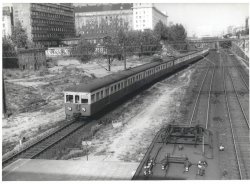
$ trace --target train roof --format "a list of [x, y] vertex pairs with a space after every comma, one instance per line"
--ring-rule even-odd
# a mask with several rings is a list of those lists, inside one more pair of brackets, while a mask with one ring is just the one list
[[[156, 58], [154, 58], [152, 62], [142, 65], [132, 68], [128, 68], [128, 69], [121, 71], [105, 76], [101, 78], [98, 78], [88, 82], [89, 83], [83, 83], [76, 85], [75, 85], [64, 90], [64, 92], [92, 92], [96, 90], [104, 87], [116, 82], [124, 79], [130, 77], [130, 76], [148, 69], [158, 65], [161, 63], [162, 63], [162, 59]], [[198, 51], [193, 51], [179, 57], [179, 58], [184, 57], [187, 55], [197, 52]], [[174, 59], [166, 60], [164, 58], [164, 62], [172, 61]]]
[[129, 77], [135, 74], [153, 67], [158, 65], [161, 63], [160, 60], [152, 62], [132, 68], [129, 68], [125, 70], [121, 71], [105, 76], [104, 77], [95, 79], [87, 83], [84, 83], [73, 86], [68, 88], [63, 91], [68, 92], [91, 92], [106, 86], [111, 84]]

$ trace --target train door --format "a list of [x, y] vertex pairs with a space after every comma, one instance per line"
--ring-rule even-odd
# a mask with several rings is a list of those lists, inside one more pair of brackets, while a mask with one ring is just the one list
[[80, 111], [80, 105], [79, 102], [80, 104], [80, 99], [79, 94], [76, 94], [75, 97], [76, 110], [79, 111]]

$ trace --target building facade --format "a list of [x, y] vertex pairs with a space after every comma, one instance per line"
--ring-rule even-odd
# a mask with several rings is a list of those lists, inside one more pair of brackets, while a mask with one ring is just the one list
[[11, 36], [12, 32], [13, 20], [13, 10], [12, 6], [4, 6], [3, 4], [2, 21], [2, 37], [7, 37]]
[[13, 8], [14, 26], [18, 20], [27, 31], [28, 39], [38, 45], [42, 45], [47, 47], [52, 46], [58, 46], [61, 39], [69, 37], [75, 37], [74, 20], [74, 10], [73, 6], [69, 3], [13, 3]]
[[116, 36], [120, 29], [126, 32], [127, 31], [132, 30], [133, 16], [132, 3], [127, 3], [125, 4], [107, 4], [103, 5], [103, 4], [88, 6], [75, 7], [75, 27], [77, 36], [82, 35], [88, 38], [89, 37], [94, 37], [102, 38], [106, 36], [112, 36], [112, 37]]
[[164, 22], [162, 23], [166, 25], [167, 25], [167, 18], [168, 16], [160, 11], [155, 7], [153, 3], [133, 3], [133, 29], [135, 30], [139, 30], [144, 31], [142, 30], [148, 29], [153, 30], [156, 24], [160, 21]]

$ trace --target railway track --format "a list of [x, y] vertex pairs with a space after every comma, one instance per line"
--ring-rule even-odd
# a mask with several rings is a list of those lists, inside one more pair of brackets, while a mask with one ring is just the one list
[[66, 120], [64, 125], [60, 127], [56, 130], [43, 137], [32, 143], [26, 147], [23, 148], [17, 152], [5, 158], [3, 158], [2, 162], [2, 166], [3, 168], [20, 158], [31, 159], [35, 158], [45, 151], [61, 141], [73, 133], [80, 128], [85, 125], [85, 123], [77, 121], [76, 119], [72, 119], [72, 120], [67, 121]]
[[[205, 122], [205, 128], [208, 128], [209, 114], [210, 106], [210, 102], [212, 90], [212, 86], [215, 72], [215, 64], [211, 61], [206, 58], [203, 58], [209, 61], [212, 65], [212, 67], [210, 67], [207, 69], [203, 79], [197, 95], [194, 105], [190, 120], [189, 121], [189, 126], [196, 122], [196, 123], [203, 122], [204, 118], [205, 117], [206, 117]], [[207, 107], [205, 112], [201, 112], [199, 111], [199, 107], [203, 105], [207, 105], [205, 106]], [[202, 99], [201, 96], [203, 94], [207, 94], [208, 96], [207, 100], [206, 98]], [[209, 80], [210, 78], [210, 82]]]
[[[212, 92], [213, 79], [214, 77], [216, 65], [210, 60], [209, 62], [207, 58], [204, 58], [204, 60], [207, 60], [209, 64], [208, 68], [204, 70], [204, 77], [203, 77], [199, 88], [197, 92], [197, 96], [194, 104], [192, 109], [193, 109], [191, 116], [191, 117], [186, 125], [193, 126], [193, 124], [203, 124], [207, 129], [209, 116], [210, 106], [210, 99]], [[152, 159], [154, 164], [154, 168], [158, 169], [156, 168], [162, 167], [162, 162], [158, 162], [161, 160], [162, 156], [166, 154], [166, 150], [165, 143], [160, 141], [160, 135], [163, 134], [164, 130], [162, 129], [157, 133], [155, 137], [143, 158], [141, 163], [136, 172], [134, 179], [151, 179], [154, 172], [149, 175], [144, 175], [144, 178], [141, 174], [144, 167], [145, 170], [146, 163], [148, 162], [148, 159]], [[171, 155], [175, 155], [178, 151], [177, 145], [181, 144], [179, 143], [174, 142], [176, 143], [171, 143], [172, 147], [171, 145], [170, 151]], [[170, 177], [167, 177], [168, 170], [163, 170], [162, 169], [158, 170], [159, 173], [155, 173], [157, 177], [161, 175], [163, 171], [164, 172], [164, 177], [163, 175], [161, 179], [165, 179]], [[207, 145], [208, 144], [204, 142], [204, 136], [203, 139], [202, 145], [203, 149], [203, 154], [205, 151], [205, 145]], [[203, 109], [202, 111], [198, 109], [203, 105], [206, 105], [206, 110]], [[203, 98], [204, 95], [208, 95], [208, 98]], [[180, 178], [182, 178], [181, 175]]]
[[[233, 64], [234, 68], [236, 68], [240, 77], [248, 92], [249, 92], [249, 75], [244, 69], [242, 65], [238, 62], [233, 54], [229, 54], [230, 56], [229, 61]], [[229, 51], [225, 51], [228, 53], [229, 53]]]
[[[250, 163], [249, 156], [250, 158], [249, 151], [249, 121], [244, 110], [242, 105], [240, 101], [238, 92], [232, 77], [229, 69], [225, 69], [225, 66], [223, 66], [223, 84], [226, 104], [226, 108], [228, 116], [228, 120], [230, 125], [231, 134], [232, 134], [233, 149], [235, 157], [235, 166], [234, 173], [232, 174], [238, 175], [239, 179], [249, 179], [250, 175]], [[228, 93], [228, 91], [232, 91], [235, 93]]]
[[[213, 81], [215, 72], [216, 65], [210, 60], [206, 58], [203, 59], [206, 60], [213, 66], [207, 69], [203, 79], [196, 98], [194, 106], [189, 123], [189, 126], [192, 126], [193, 123], [199, 124], [203, 124], [206, 129], [208, 128], [209, 121], [210, 105], [211, 96], [212, 88]], [[203, 135], [202, 146], [202, 152], [204, 156], [205, 154], [205, 139]], [[206, 110], [199, 111], [200, 108], [198, 108], [202, 106], [204, 105], [206, 106]], [[208, 97], [206, 98], [201, 98], [201, 96], [203, 93], [207, 93]], [[206, 117], [205, 119], [203, 118]], [[206, 123], [201, 123], [204, 122]], [[209, 80], [210, 78], [210, 82]]]

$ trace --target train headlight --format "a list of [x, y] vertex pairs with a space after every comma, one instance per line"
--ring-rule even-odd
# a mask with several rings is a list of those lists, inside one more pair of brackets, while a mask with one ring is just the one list
[[82, 111], [86, 112], [86, 110], [83, 106]]
[[70, 107], [66, 108], [70, 111], [73, 109]]

